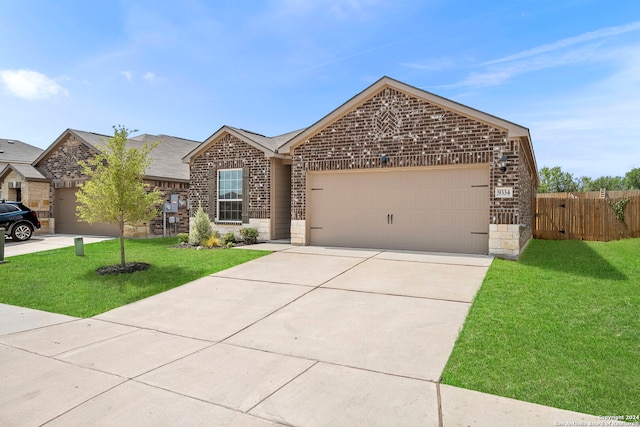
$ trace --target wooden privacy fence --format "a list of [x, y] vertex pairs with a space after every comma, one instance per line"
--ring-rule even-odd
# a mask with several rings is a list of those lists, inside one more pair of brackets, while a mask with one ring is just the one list
[[[634, 237], [640, 237], [640, 191], [631, 191], [627, 192], [613, 192], [606, 194], [605, 198], [599, 198], [601, 193], [568, 193], [542, 194], [538, 195], [537, 200], [534, 237], [539, 239], [558, 240], [575, 240], [608, 241]], [[625, 198], [629, 200], [624, 209], [624, 223], [617, 217], [616, 210], [611, 206], [618, 204]]]

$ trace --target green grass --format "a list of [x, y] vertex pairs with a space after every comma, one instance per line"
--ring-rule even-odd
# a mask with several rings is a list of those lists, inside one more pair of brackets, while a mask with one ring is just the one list
[[98, 276], [95, 272], [97, 268], [120, 263], [119, 243], [118, 239], [85, 245], [85, 257], [77, 257], [73, 247], [11, 257], [7, 259], [8, 263], [0, 265], [0, 302], [20, 306], [81, 317], [89, 317], [167, 290], [205, 276], [265, 255], [270, 252], [249, 250], [198, 250], [170, 248], [178, 242], [176, 238], [161, 238], [157, 239], [126, 240], [126, 262], [146, 262], [152, 266], [147, 270], [128, 274]]
[[473, 304], [443, 375], [442, 383], [594, 415], [638, 415], [640, 409], [640, 239], [629, 239], [609, 243], [570, 241], [532, 241], [518, 263], [495, 259]]

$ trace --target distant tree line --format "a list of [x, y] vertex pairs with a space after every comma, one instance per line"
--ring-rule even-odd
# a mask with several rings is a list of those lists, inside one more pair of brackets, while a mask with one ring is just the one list
[[560, 166], [551, 167], [544, 167], [539, 171], [540, 179], [540, 185], [538, 188], [538, 193], [573, 192], [577, 192], [598, 191], [604, 189], [611, 191], [640, 189], [640, 168], [635, 168], [626, 173], [624, 177], [620, 176], [602, 176], [595, 179], [585, 176], [577, 178], [571, 173], [562, 171]]

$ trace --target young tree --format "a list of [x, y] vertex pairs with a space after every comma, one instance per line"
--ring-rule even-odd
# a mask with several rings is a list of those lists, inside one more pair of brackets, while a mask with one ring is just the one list
[[630, 171], [626, 173], [625, 178], [626, 185], [628, 189], [640, 189], [640, 168], [634, 168], [630, 170]]
[[78, 162], [88, 179], [85, 183], [80, 185], [77, 194], [78, 205], [77, 210], [80, 220], [90, 223], [106, 222], [118, 225], [119, 229], [121, 262], [121, 266], [125, 267], [124, 224], [132, 225], [136, 223], [148, 221], [158, 214], [157, 206], [162, 200], [161, 193], [156, 189], [149, 191], [143, 181], [144, 173], [151, 163], [149, 154], [155, 146], [146, 144], [141, 148], [127, 148], [128, 135], [132, 132], [122, 126], [114, 126], [114, 136], [107, 141], [101, 153], [89, 160]]
[[578, 191], [578, 184], [571, 173], [562, 171], [561, 167], [557, 166], [552, 168], [544, 167], [540, 170], [540, 185], [538, 189], [538, 193], [572, 192]]

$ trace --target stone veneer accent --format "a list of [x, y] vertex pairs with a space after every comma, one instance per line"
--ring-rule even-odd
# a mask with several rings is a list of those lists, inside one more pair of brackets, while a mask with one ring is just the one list
[[271, 219], [260, 219], [250, 218], [249, 227], [257, 229], [259, 234], [258, 239], [262, 241], [271, 240]]
[[[386, 88], [298, 146], [293, 151], [292, 180], [292, 220], [304, 221], [306, 217], [306, 175], [308, 171], [363, 169], [423, 166], [437, 166], [475, 164], [489, 164], [491, 168], [490, 175], [490, 224], [515, 225], [518, 229], [518, 241], [528, 239], [532, 232], [531, 223], [525, 221], [526, 231], [520, 234], [521, 215], [532, 219], [532, 211], [527, 203], [520, 202], [521, 191], [525, 191], [525, 197], [530, 200], [533, 177], [525, 181], [528, 169], [522, 154], [521, 140], [515, 139], [509, 140], [507, 131], [458, 114], [409, 95], [393, 88]], [[514, 197], [510, 199], [501, 199], [493, 197], [497, 186], [513, 187]], [[495, 165], [503, 154], [508, 158], [507, 171], [503, 172]], [[291, 224], [292, 241], [304, 241], [303, 234]], [[387, 158], [387, 164], [383, 165], [380, 159], [385, 154]], [[526, 189], [519, 188], [524, 184]]]
[[35, 211], [41, 224], [40, 230], [35, 230], [35, 234], [48, 234], [54, 231], [52, 219], [49, 216], [49, 204], [50, 185], [48, 182], [34, 181], [25, 181], [16, 171], [11, 171], [4, 180], [2, 184], [2, 193], [7, 200], [16, 200], [16, 189], [9, 189], [9, 182], [20, 182], [21, 198], [22, 203], [34, 211]]
[[296, 245], [307, 245], [306, 232], [306, 220], [291, 220], [291, 234], [290, 238], [291, 240], [291, 244]]
[[215, 194], [210, 195], [210, 189], [217, 189], [217, 169], [247, 168], [249, 172], [249, 195], [244, 200], [249, 203], [249, 212], [250, 224], [259, 224], [261, 235], [260, 239], [268, 240], [270, 236], [270, 226], [265, 229], [266, 222], [256, 222], [256, 220], [270, 220], [270, 182], [271, 168], [269, 160], [262, 151], [229, 134], [225, 134], [205, 151], [192, 160], [190, 167], [191, 186], [189, 192], [192, 203], [192, 218], [200, 204], [208, 212], [214, 228], [222, 234], [228, 231], [238, 231], [243, 225], [216, 222], [217, 215], [216, 211]]
[[[233, 231], [237, 238], [240, 238], [240, 229], [247, 227], [256, 228], [259, 234], [258, 239], [260, 241], [266, 241], [271, 240], [271, 219], [257, 219], [251, 218], [249, 224], [231, 223], [216, 223], [212, 224], [213, 229], [219, 232], [221, 236]], [[189, 225], [191, 229], [194, 223], [192, 220]]]
[[489, 253], [495, 256], [509, 258], [516, 258], [520, 252], [520, 225], [508, 224], [490, 224], [489, 235]]

